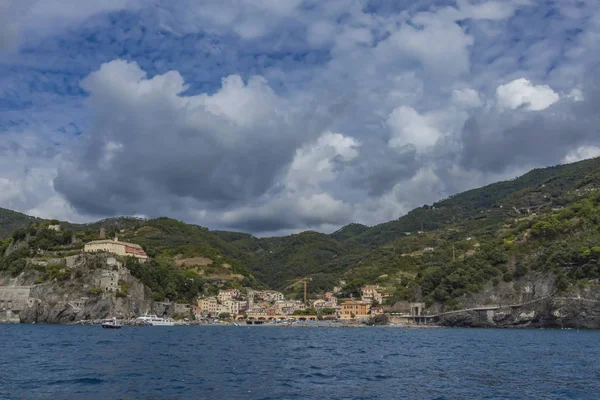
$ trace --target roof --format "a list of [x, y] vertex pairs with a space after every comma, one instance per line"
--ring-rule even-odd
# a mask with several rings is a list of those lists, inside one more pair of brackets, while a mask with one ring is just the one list
[[85, 244], [117, 244], [126, 246], [139, 249], [143, 249], [140, 245], [132, 243], [106, 239], [104, 240], [99, 240], [91, 241]]
[[355, 300], [347, 299], [341, 304], [344, 305], [351, 305], [349, 304], [356, 305], [370, 305], [371, 303], [371, 302], [359, 300]]

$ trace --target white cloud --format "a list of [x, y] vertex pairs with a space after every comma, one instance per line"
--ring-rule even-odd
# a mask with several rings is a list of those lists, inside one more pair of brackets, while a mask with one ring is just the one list
[[461, 89], [456, 89], [452, 91], [452, 102], [459, 107], [468, 109], [480, 107], [483, 103], [478, 91], [470, 88], [465, 88]]
[[418, 61], [429, 73], [447, 78], [459, 76], [470, 71], [469, 48], [473, 43], [473, 38], [464, 32], [454, 21], [446, 22], [431, 16], [417, 15], [410, 21], [417, 26], [405, 23], [383, 43], [378, 46], [380, 58], [392, 57], [398, 59], [409, 57]]
[[587, 159], [595, 158], [600, 156], [600, 146], [582, 146], [570, 151], [563, 159], [562, 162], [565, 163], [571, 163]]
[[356, 158], [359, 154], [358, 149], [361, 144], [354, 139], [344, 136], [338, 133], [326, 132], [313, 144], [309, 145], [297, 150], [285, 181], [292, 189], [298, 189], [309, 186], [314, 187], [320, 183], [334, 180], [336, 176], [336, 166], [342, 163], [350, 161]]
[[411, 144], [420, 149], [433, 146], [441, 135], [441, 133], [435, 125], [433, 119], [427, 116], [419, 114], [416, 110], [410, 107], [401, 106], [395, 109], [390, 115], [387, 121], [387, 124], [391, 131], [392, 135], [388, 143], [389, 147], [398, 148]]
[[560, 96], [547, 85], [534, 85], [528, 80], [524, 78], [520, 78], [506, 84], [498, 86], [496, 93], [497, 100], [500, 107], [514, 110], [523, 106], [528, 110], [533, 111], [538, 111], [546, 109], [559, 100]]
[[502, 20], [508, 18], [514, 14], [515, 9], [519, 6], [529, 5], [531, 2], [527, 0], [513, 1], [489, 1], [472, 4], [470, 0], [458, 0], [457, 3], [461, 12], [465, 17], [470, 18], [488, 20]]

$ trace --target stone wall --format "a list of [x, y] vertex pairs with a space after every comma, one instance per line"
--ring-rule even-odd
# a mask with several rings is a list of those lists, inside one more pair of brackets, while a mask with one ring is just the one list
[[30, 306], [30, 300], [31, 286], [13, 286], [11, 287], [0, 287], [0, 310], [22, 310]]

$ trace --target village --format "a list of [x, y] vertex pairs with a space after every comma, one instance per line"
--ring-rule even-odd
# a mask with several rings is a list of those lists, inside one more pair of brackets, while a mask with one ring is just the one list
[[[385, 314], [396, 322], [406, 324], [418, 322], [417, 317], [422, 316], [425, 305], [421, 303], [397, 302], [392, 305], [385, 304], [391, 294], [378, 285], [365, 285], [360, 288], [361, 298], [339, 298], [346, 284], [346, 280], [339, 280], [338, 285], [314, 299], [307, 299], [307, 280], [304, 280], [304, 300], [286, 299], [284, 293], [273, 290], [255, 290], [251, 288], [232, 288], [219, 290], [217, 295], [200, 297], [194, 305], [174, 304], [175, 315], [180, 318], [203, 322], [226, 321], [244, 321], [248, 324], [259, 324], [289, 321], [344, 321], [350, 323], [364, 323], [377, 316]], [[101, 240], [89, 242], [85, 245], [84, 252], [105, 252], [123, 256], [132, 256], [142, 263], [149, 258], [140, 246], [120, 241], [115, 236], [114, 240]], [[104, 290], [110, 293], [115, 290], [118, 279], [115, 270], [105, 273]]]
[[[346, 280], [339, 280], [336, 285], [326, 292], [308, 297], [307, 286], [311, 278], [303, 279], [304, 289], [303, 299], [286, 298], [283, 292], [272, 290], [260, 290], [249, 287], [226, 286], [218, 290], [213, 286], [211, 294], [198, 297], [194, 304], [170, 301], [154, 301], [155, 312], [175, 319], [183, 323], [195, 324], [200, 323], [245, 323], [249, 325], [319, 321], [328, 321], [347, 324], [365, 324], [382, 315], [386, 321], [403, 324], [412, 324], [421, 322], [425, 307], [424, 303], [410, 303], [406, 301], [392, 302], [392, 296], [386, 289], [378, 285], [365, 285], [360, 288], [360, 296], [345, 295]], [[88, 242], [84, 244], [82, 253], [66, 256], [60, 259], [32, 258], [26, 261], [31, 265], [45, 268], [52, 263], [58, 264], [65, 274], [81, 262], [80, 254], [104, 254], [103, 267], [98, 270], [93, 286], [87, 291], [91, 294], [58, 302], [78, 313], [82, 310], [90, 299], [90, 295], [99, 295], [107, 299], [115, 299], [124, 297], [123, 289], [132, 279], [130, 271], [124, 267], [123, 257], [134, 257], [140, 264], [150, 260], [143, 248], [137, 244], [121, 241], [116, 235], [111, 239], [105, 238], [101, 228], [101, 239]], [[30, 286], [4, 286], [0, 288], [0, 309], [3, 313], [2, 321], [18, 322], [20, 313], [43, 301], [34, 294], [36, 285]], [[60, 232], [60, 225], [51, 225], [47, 228]]]
[[230, 289], [220, 290], [217, 296], [208, 296], [200, 298], [192, 310], [195, 319], [199, 321], [221, 320], [244, 321], [248, 324], [258, 324], [291, 321], [339, 321], [359, 323], [368, 321], [376, 316], [385, 314], [391, 316], [395, 322], [408, 323], [417, 322], [414, 318], [422, 315], [424, 304], [420, 303], [398, 302], [393, 305], [383, 305], [390, 294], [378, 285], [366, 285], [361, 288], [361, 298], [338, 299], [338, 295], [346, 284], [345, 280], [340, 280], [339, 285], [315, 299], [302, 301], [298, 300], [286, 299], [283, 293], [271, 290], [260, 291], [249, 288], [244, 290], [236, 289]]

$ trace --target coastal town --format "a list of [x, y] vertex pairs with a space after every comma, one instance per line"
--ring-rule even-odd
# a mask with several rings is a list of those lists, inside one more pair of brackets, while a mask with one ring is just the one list
[[421, 316], [425, 305], [421, 303], [397, 302], [393, 305], [384, 305], [385, 300], [391, 295], [378, 285], [366, 285], [361, 288], [361, 298], [338, 299], [346, 282], [340, 279], [339, 285], [315, 299], [301, 301], [297, 300], [286, 299], [283, 293], [271, 290], [260, 291], [249, 288], [244, 290], [236, 289], [230, 289], [220, 290], [217, 296], [208, 296], [198, 299], [198, 304], [192, 307], [192, 312], [196, 320], [219, 319], [228, 319], [257, 324], [290, 320], [295, 321], [313, 321], [320, 320], [365, 322], [378, 315], [389, 314], [398, 322], [410, 323], [415, 321], [415, 317]]
[[[140, 310], [140, 313], [152, 311], [162, 317], [172, 318], [183, 323], [244, 323], [251, 325], [320, 321], [350, 324], [365, 324], [379, 316], [385, 316], [386, 321], [390, 319], [397, 323], [406, 324], [418, 323], [424, 309], [424, 303], [391, 302], [391, 293], [379, 285], [364, 285], [354, 292], [361, 295], [347, 295], [344, 290], [347, 284], [346, 280], [339, 280], [336, 285], [323, 293], [307, 295], [307, 286], [310, 280], [304, 278], [304, 298], [287, 298], [283, 292], [242, 286], [232, 287], [213, 286], [209, 293], [196, 298], [194, 303], [164, 300], [155, 300], [151, 309]], [[102, 258], [101, 268], [97, 268], [87, 295], [74, 298], [70, 295], [69, 300], [57, 301], [75, 313], [80, 313], [93, 298], [100, 296], [111, 302], [127, 297], [126, 287], [131, 285], [132, 274], [125, 266], [125, 262], [130, 256], [142, 265], [151, 259], [140, 245], [119, 240], [118, 235], [109, 240], [101, 229], [100, 239], [82, 243], [81, 253], [59, 258], [32, 258], [27, 261], [31, 267], [45, 269], [57, 264], [57, 274], [70, 274], [77, 265], [85, 265], [85, 256]], [[39, 304], [43, 299], [36, 295], [36, 285], [24, 286], [0, 286], [0, 309], [4, 316], [1, 320], [18, 322], [23, 312]], [[123, 319], [134, 319], [142, 315], [116, 315]], [[61, 225], [50, 225], [48, 229], [60, 233]], [[79, 322], [87, 323], [91, 322], [86, 319]]]
[[[313, 299], [308, 299], [306, 290], [307, 280], [304, 280], [304, 300], [286, 299], [284, 293], [273, 290], [256, 290], [252, 288], [231, 288], [219, 290], [217, 295], [199, 297], [196, 304], [174, 304], [175, 315], [186, 320], [205, 321], [245, 321], [249, 324], [258, 324], [288, 321], [315, 321], [319, 320], [332, 321], [365, 322], [379, 315], [389, 314], [396, 322], [407, 323], [417, 322], [416, 317], [422, 316], [425, 305], [421, 303], [399, 302], [387, 304], [391, 294], [379, 285], [365, 285], [360, 288], [360, 297], [343, 298], [341, 295], [346, 284], [346, 280], [339, 280], [337, 285]], [[112, 239], [95, 240], [85, 244], [83, 252], [90, 253], [105, 252], [120, 256], [132, 256], [142, 263], [148, 261], [148, 256], [139, 245], [121, 241], [116, 237]], [[116, 284], [119, 280], [117, 268], [104, 274], [101, 286], [105, 292], [111, 293], [117, 290]], [[108, 263], [122, 267], [114, 258], [110, 258]]]

